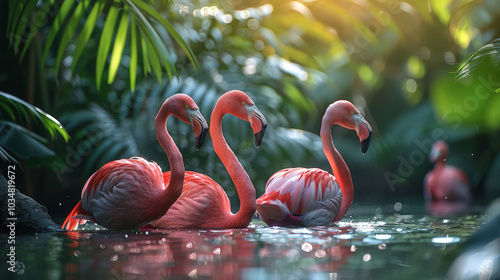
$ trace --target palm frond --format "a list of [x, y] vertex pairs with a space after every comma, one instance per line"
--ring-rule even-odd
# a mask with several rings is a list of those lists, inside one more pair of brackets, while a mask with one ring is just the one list
[[72, 150], [81, 157], [86, 156], [84, 172], [89, 175], [104, 164], [115, 159], [125, 158], [136, 155], [139, 155], [137, 145], [126, 125], [116, 116], [97, 104], [91, 103], [87, 104], [73, 105], [73, 107], [67, 108], [68, 112], [61, 119], [67, 128], [69, 132], [73, 135], [72, 140], [69, 144]]
[[69, 139], [69, 135], [60, 122], [49, 114], [34, 106], [16, 97], [0, 91], [0, 106], [5, 110], [0, 112], [0, 117], [7, 120], [18, 123], [31, 123], [30, 115], [48, 131], [52, 139], [56, 139], [58, 135], [62, 136], [66, 143]]
[[455, 74], [455, 79], [462, 79], [467, 77], [473, 73], [476, 70], [486, 63], [492, 62], [495, 67], [498, 68], [500, 67], [500, 38], [497, 38], [490, 43], [481, 47], [476, 51], [467, 56], [459, 65]]
[[[130, 88], [135, 90], [137, 65], [140, 55], [144, 63], [143, 72], [148, 75], [152, 70], [160, 83], [164, 72], [171, 78], [176, 74], [175, 65], [171, 53], [172, 46], [159, 36], [163, 28], [171, 36], [194, 66], [195, 70], [199, 70], [199, 64], [192, 50], [167, 19], [166, 19], [150, 4], [141, 0], [123, 0], [111, 2], [104, 0], [84, 0], [80, 1], [70, 0], [65, 1], [61, 4], [53, 0], [44, 1], [39, 5], [37, 0], [27, 0], [23, 1], [9, 1], [9, 9], [8, 30], [9, 40], [15, 51], [21, 51], [21, 59], [41, 26], [40, 22], [46, 22], [49, 10], [53, 9], [57, 10], [57, 15], [53, 18], [50, 30], [46, 38], [42, 56], [44, 62], [55, 41], [59, 37], [58, 47], [57, 45], [55, 70], [58, 71], [62, 61], [67, 54], [68, 48], [77, 37], [70, 70], [74, 71], [84, 49], [88, 48], [90, 38], [99, 25], [99, 20], [105, 12], [105, 23], [101, 32], [96, 61], [96, 82], [99, 89], [106, 65], [107, 65], [107, 83], [112, 83], [125, 56], [130, 58]], [[130, 53], [126, 53], [126, 45], [127, 39], [130, 43]], [[28, 24], [34, 16], [38, 17], [35, 24]], [[138, 51], [140, 44], [143, 51]]]
[[49, 141], [39, 135], [17, 124], [10, 122], [11, 121], [0, 120], [0, 158], [4, 161], [18, 163], [18, 160], [22, 160], [25, 163], [35, 165], [49, 165], [55, 161], [61, 161], [52, 150], [43, 144]]

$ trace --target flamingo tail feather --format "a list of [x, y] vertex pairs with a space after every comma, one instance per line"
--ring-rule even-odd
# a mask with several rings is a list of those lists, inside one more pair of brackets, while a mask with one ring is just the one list
[[82, 224], [89, 220], [93, 221], [94, 220], [91, 213], [83, 209], [82, 205], [80, 201], [73, 209], [69, 214], [61, 227], [62, 229], [71, 230], [76, 230], [78, 227], [78, 225]]

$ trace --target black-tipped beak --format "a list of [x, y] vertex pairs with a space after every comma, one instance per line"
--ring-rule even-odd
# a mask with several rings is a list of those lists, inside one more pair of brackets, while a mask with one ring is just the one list
[[354, 114], [353, 117], [355, 121], [356, 130], [359, 137], [360, 137], [361, 143], [361, 148], [363, 155], [367, 152], [370, 142], [372, 133], [372, 129], [370, 124], [359, 114]]
[[[189, 111], [189, 116], [190, 115], [193, 128], [194, 131], [196, 135], [196, 149], [199, 150], [203, 144], [205, 140], [209, 130], [208, 124], [199, 110], [191, 110], [193, 111]], [[194, 123], [196, 122], [197, 124]]]
[[255, 143], [256, 147], [259, 147], [261, 144], [264, 137], [265, 132], [267, 125], [267, 123], [266, 122], [262, 122], [262, 129], [258, 132], [254, 134], [255, 138]]
[[251, 105], [253, 106], [246, 106], [246, 109], [248, 113], [249, 122], [251, 123], [252, 127], [253, 131], [254, 129], [255, 143], [256, 147], [259, 147], [262, 143], [262, 141], [264, 137], [266, 128], [267, 128], [267, 122], [263, 114], [259, 111], [255, 105]]
[[209, 131], [208, 126], [204, 127], [202, 125], [202, 130], [199, 136], [196, 137], [196, 149], [199, 150], [203, 144]]
[[361, 142], [361, 149], [363, 154], [365, 154], [367, 151], [370, 143], [372, 132], [373, 131], [369, 131], [369, 136], [363, 140]]

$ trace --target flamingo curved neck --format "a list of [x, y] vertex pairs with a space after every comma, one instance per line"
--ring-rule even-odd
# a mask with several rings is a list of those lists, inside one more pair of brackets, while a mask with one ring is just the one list
[[212, 139], [214, 150], [227, 170], [236, 188], [240, 202], [240, 209], [236, 214], [232, 214], [228, 217], [220, 217], [221, 222], [220, 227], [234, 228], [245, 227], [249, 224], [256, 210], [256, 191], [248, 175], [227, 143], [222, 132], [222, 120], [225, 114], [229, 112], [223, 108], [216, 106], [213, 111], [210, 123], [210, 135]]
[[168, 157], [171, 173], [169, 184], [162, 192], [163, 199], [159, 199], [163, 203], [157, 207], [167, 207], [167, 210], [175, 202], [182, 192], [183, 181], [184, 181], [185, 170], [182, 156], [180, 152], [172, 138], [169, 134], [166, 127], [166, 123], [168, 116], [172, 113], [169, 109], [168, 102], [165, 102], [162, 106], [155, 120], [155, 128], [157, 139]]
[[334, 222], [338, 221], [344, 217], [353, 201], [353, 184], [350, 171], [342, 157], [338, 151], [334, 146], [332, 139], [331, 133], [331, 129], [335, 122], [330, 125], [323, 120], [320, 134], [324, 152], [332, 169], [333, 173], [339, 184], [341, 189], [342, 195], [342, 199], [340, 207], [334, 219]]

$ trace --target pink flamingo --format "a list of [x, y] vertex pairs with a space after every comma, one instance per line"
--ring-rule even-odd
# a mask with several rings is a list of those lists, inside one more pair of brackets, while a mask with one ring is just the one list
[[348, 129], [356, 130], [360, 139], [363, 153], [367, 151], [369, 144], [372, 130], [370, 124], [362, 117], [360, 113], [350, 102], [342, 100], [333, 103], [328, 107], [323, 117], [320, 132], [324, 152], [336, 177], [323, 170], [316, 168], [290, 168], [279, 171], [270, 177], [266, 185], [265, 193], [257, 199], [257, 212], [263, 221], [272, 226], [312, 226], [325, 225], [343, 218], [353, 201], [353, 184], [350, 171], [340, 154], [334, 146], [332, 140], [331, 129], [334, 124], [338, 124]]
[[168, 184], [164, 184], [162, 170], [155, 162], [151, 162], [139, 157], [117, 160], [107, 163], [92, 175], [87, 181], [83, 188], [80, 201], [70, 213], [62, 225], [62, 229], [73, 230], [86, 221], [96, 222], [104, 227], [115, 230], [137, 229], [163, 216], [181, 194], [185, 171], [182, 156], [166, 128], [167, 117], [172, 114], [181, 120], [193, 126], [193, 130], [196, 136], [196, 144], [197, 150], [201, 147], [208, 131], [208, 126], [195, 102], [188, 96], [184, 94], [176, 94], [165, 100], [158, 113], [155, 120], [155, 127], [157, 139], [167, 155], [171, 169], [169, 173], [171, 179]]
[[[221, 186], [207, 175], [187, 171], [181, 195], [164, 216], [147, 227], [160, 229], [183, 228], [239, 228], [246, 227], [251, 221], [256, 209], [256, 194], [254, 186], [246, 172], [228, 145], [222, 133], [222, 120], [225, 114], [231, 114], [250, 123], [255, 135], [255, 143], [257, 147], [261, 144], [267, 124], [266, 119], [251, 100], [243, 91], [233, 90], [222, 95], [218, 100], [211, 116], [210, 127], [210, 133], [215, 151], [226, 168], [234, 184], [240, 199], [240, 210], [235, 214], [231, 213], [231, 208], [229, 199]], [[164, 174], [165, 183], [171, 180], [169, 174]]]
[[471, 197], [468, 177], [463, 171], [455, 167], [447, 165], [445, 163], [448, 153], [448, 145], [443, 141], [437, 141], [433, 144], [429, 158], [432, 163], [436, 163], [432, 171], [428, 172], [424, 180], [425, 189], [424, 190], [426, 200], [436, 201], [440, 202], [445, 201], [468, 201]]

